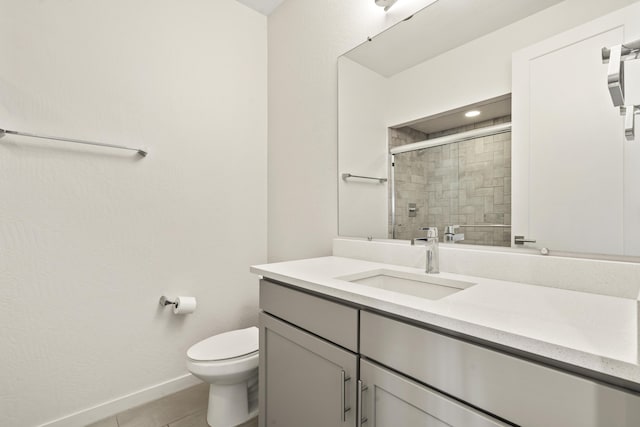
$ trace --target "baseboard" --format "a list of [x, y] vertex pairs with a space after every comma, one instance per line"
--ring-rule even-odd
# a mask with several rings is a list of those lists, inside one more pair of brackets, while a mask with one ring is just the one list
[[191, 374], [186, 375], [158, 384], [95, 406], [60, 418], [41, 425], [37, 427], [83, 427], [129, 409], [163, 397], [201, 383], [202, 382]]

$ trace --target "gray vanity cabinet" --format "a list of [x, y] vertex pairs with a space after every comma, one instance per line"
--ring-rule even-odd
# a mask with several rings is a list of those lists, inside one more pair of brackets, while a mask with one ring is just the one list
[[640, 427], [640, 396], [601, 383], [470, 343], [375, 313], [361, 311], [360, 328], [360, 351], [363, 356], [389, 367], [458, 399], [517, 425], [529, 427]]
[[507, 425], [460, 403], [438, 392], [371, 362], [362, 360], [360, 364], [360, 380], [358, 384], [361, 401], [361, 422], [359, 426], [378, 427], [419, 426], [424, 427], [495, 427]]
[[[259, 427], [356, 427], [356, 390], [358, 362], [358, 355], [324, 338], [333, 338], [339, 340], [344, 337], [342, 328], [336, 328], [337, 337], [320, 337], [307, 331], [323, 328], [337, 318], [346, 322], [345, 329], [349, 329], [350, 322], [357, 331], [357, 310], [271, 283], [262, 281], [261, 288], [260, 339], [260, 394], [259, 398], [260, 408]], [[288, 323], [300, 315], [306, 318], [300, 322], [307, 326], [304, 330]], [[326, 316], [321, 325], [311, 321], [315, 316]], [[353, 337], [353, 345], [357, 347], [357, 332]]]
[[491, 427], [517, 425], [531, 427], [640, 427], [640, 395], [520, 357], [443, 334], [402, 320], [262, 279], [260, 287], [260, 427]]

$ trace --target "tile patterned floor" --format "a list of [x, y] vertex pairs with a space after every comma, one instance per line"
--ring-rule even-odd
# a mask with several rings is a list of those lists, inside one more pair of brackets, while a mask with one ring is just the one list
[[[131, 409], [93, 424], [86, 427], [208, 427], [206, 420], [206, 412], [208, 396], [208, 384], [201, 384], [179, 392]], [[257, 418], [237, 427], [258, 427]]]

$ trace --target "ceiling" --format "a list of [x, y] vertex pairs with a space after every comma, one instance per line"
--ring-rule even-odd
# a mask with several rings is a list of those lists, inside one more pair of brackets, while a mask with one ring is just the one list
[[[501, 117], [508, 116], [511, 114], [511, 95], [506, 95], [500, 97], [487, 100], [428, 117], [414, 122], [404, 124], [396, 127], [407, 126], [426, 134], [430, 134], [459, 127], [482, 122]], [[464, 113], [471, 110], [477, 110], [481, 112], [479, 116], [471, 118], [465, 117]]]
[[[526, 17], [561, 1], [560, 0], [435, 0], [430, 5], [388, 30], [376, 36], [369, 42], [365, 42], [349, 52], [345, 56], [383, 76], [388, 77], [441, 54]], [[405, 40], [414, 40], [409, 45]]]
[[243, 4], [267, 16], [273, 12], [284, 0], [237, 0], [238, 2]]

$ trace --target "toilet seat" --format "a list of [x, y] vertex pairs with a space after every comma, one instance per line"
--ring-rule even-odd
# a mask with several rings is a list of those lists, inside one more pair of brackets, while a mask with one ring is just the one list
[[187, 356], [190, 360], [198, 362], [207, 362], [222, 361], [241, 358], [257, 353], [259, 348], [259, 329], [255, 326], [244, 329], [231, 331], [216, 335], [203, 340], [191, 346], [187, 352]]

